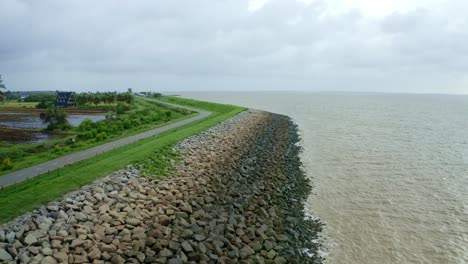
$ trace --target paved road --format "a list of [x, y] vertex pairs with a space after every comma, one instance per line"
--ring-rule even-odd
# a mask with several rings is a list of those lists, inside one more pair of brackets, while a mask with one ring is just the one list
[[160, 133], [204, 118], [212, 114], [211, 112], [184, 106], [174, 104], [159, 102], [162, 104], [199, 112], [199, 115], [173, 123], [151, 130], [125, 138], [117, 140], [65, 156], [39, 164], [7, 174], [0, 176], [0, 187], [6, 187], [26, 180], [59, 168], [93, 157], [101, 153], [126, 145], [130, 144], [142, 139], [156, 135]]

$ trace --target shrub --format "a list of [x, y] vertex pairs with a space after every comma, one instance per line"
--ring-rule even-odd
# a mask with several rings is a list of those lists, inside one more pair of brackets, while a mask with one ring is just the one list
[[42, 101], [35, 106], [35, 108], [40, 109], [45, 109], [49, 107], [52, 107], [53, 105], [53, 103], [51, 102], [49, 102], [43, 99]]
[[90, 119], [86, 119], [82, 121], [78, 127], [77, 130], [82, 132], [91, 130], [92, 129], [96, 127], [96, 124]]
[[130, 106], [128, 104], [122, 103], [118, 103], [116, 107], [116, 113], [119, 114], [123, 114], [127, 111], [130, 110]]
[[124, 129], [128, 129], [132, 127], [132, 123], [131, 120], [127, 119], [125, 119], [125, 121], [124, 119], [122, 123], [124, 128]]
[[95, 142], [104, 141], [106, 138], [107, 140], [107, 134], [104, 132], [99, 133], [97, 134], [95, 140], [97, 141]]
[[13, 164], [12, 160], [8, 157], [4, 158], [1, 165], [1, 169], [4, 170], [12, 169], [13, 168]]
[[63, 130], [71, 128], [69, 124], [67, 119], [67, 115], [63, 109], [55, 107], [47, 108], [47, 113], [46, 111], [45, 115], [41, 115], [41, 118], [43, 118], [43, 122], [48, 124], [47, 129], [50, 130], [59, 129]]

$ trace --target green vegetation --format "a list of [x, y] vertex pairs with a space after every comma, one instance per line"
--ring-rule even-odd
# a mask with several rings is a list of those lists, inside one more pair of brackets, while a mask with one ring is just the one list
[[[5, 100], [5, 94], [4, 92], [0, 90], [0, 102], [4, 102]], [[0, 89], [6, 89], [5, 84], [4, 86], [3, 81], [0, 74]]]
[[23, 99], [22, 101], [25, 102], [43, 102], [41, 101], [50, 102], [54, 102], [56, 98], [56, 95], [50, 92], [42, 92], [44, 93], [39, 93], [30, 95]]
[[96, 106], [103, 104], [111, 105], [116, 103], [120, 103], [133, 104], [134, 102], [134, 98], [130, 91], [125, 93], [108, 92], [102, 93], [92, 93], [94, 94], [86, 93], [81, 93], [74, 96], [75, 103], [76, 101], [79, 106], [84, 106], [93, 104]]
[[[104, 153], [95, 157], [40, 176], [6, 188], [0, 192], [0, 222], [5, 222], [21, 214], [29, 211], [51, 200], [59, 199], [62, 195], [85, 185], [116, 170], [124, 168], [128, 165], [136, 163], [143, 165], [151, 160], [153, 165], [145, 167], [147, 174], [169, 171], [167, 158], [163, 161], [153, 157], [160, 157], [172, 146], [179, 141], [205, 130], [212, 126], [245, 110], [245, 108], [171, 97], [163, 97], [164, 101], [187, 105], [207, 110], [214, 113], [208, 117], [162, 133], [155, 137], [147, 138], [126, 146]], [[176, 159], [175, 157], [170, 157], [169, 162]]]
[[48, 124], [47, 129], [48, 130], [68, 130], [72, 128], [67, 119], [67, 115], [63, 109], [62, 108], [54, 107], [49, 107], [44, 115], [41, 115], [43, 122]]
[[2, 111], [2, 108], [33, 108], [38, 104], [35, 102], [19, 102], [16, 100], [7, 100], [0, 104], [0, 111]]
[[13, 168], [13, 164], [12, 160], [8, 157], [4, 158], [1, 164], [0, 168], [3, 169], [9, 169]]
[[[61, 108], [50, 108], [44, 118], [49, 121], [49, 129], [59, 129], [64, 128], [69, 130], [60, 133], [68, 135], [64, 138], [41, 143], [31, 144], [11, 144], [3, 143], [0, 147], [0, 160], [9, 157], [14, 163], [14, 167], [10, 168], [0, 168], [0, 175], [47, 161], [68, 154], [93, 147], [108, 142], [159, 127], [166, 124], [184, 119], [194, 115], [195, 113], [182, 109], [165, 106], [156, 102], [152, 103], [142, 99], [137, 99], [134, 105], [129, 105], [120, 103], [115, 107], [115, 111], [110, 111], [107, 115], [105, 120], [94, 122], [90, 120], [85, 120], [78, 127], [70, 129], [64, 121], [63, 113]], [[119, 105], [124, 109], [119, 112]]]

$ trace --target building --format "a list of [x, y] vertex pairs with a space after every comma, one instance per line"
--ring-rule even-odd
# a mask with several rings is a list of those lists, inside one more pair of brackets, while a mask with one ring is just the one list
[[54, 104], [54, 106], [59, 107], [66, 107], [77, 106], [77, 103], [72, 101], [74, 93], [75, 92], [61, 92], [57, 91], [56, 94], [56, 101]]

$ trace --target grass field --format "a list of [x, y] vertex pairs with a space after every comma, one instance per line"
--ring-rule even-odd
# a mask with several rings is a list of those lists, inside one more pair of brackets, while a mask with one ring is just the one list
[[77, 189], [92, 182], [96, 179], [107, 175], [116, 170], [124, 168], [128, 165], [134, 163], [141, 161], [158, 153], [162, 150], [192, 135], [196, 134], [245, 110], [245, 108], [173, 97], [166, 97], [161, 100], [173, 103], [195, 107], [213, 112], [209, 117], [199, 120], [181, 127], [170, 130], [160, 134], [155, 138], [148, 138], [126, 146], [102, 154], [95, 157], [40, 176], [25, 182], [8, 187], [0, 191], [0, 224], [8, 221], [19, 215], [32, 210], [37, 207], [50, 201], [58, 199], [66, 193]]

